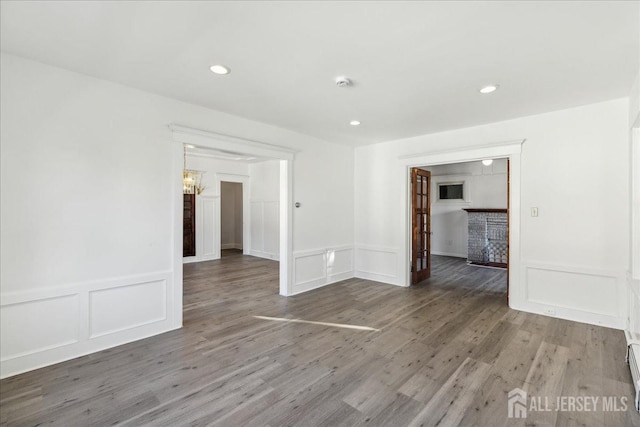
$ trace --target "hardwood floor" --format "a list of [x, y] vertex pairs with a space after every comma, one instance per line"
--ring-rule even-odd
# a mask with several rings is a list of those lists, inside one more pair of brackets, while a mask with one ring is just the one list
[[[238, 426], [436, 426], [475, 425], [640, 426], [640, 417], [631, 407], [633, 392], [628, 368], [624, 362], [625, 336], [619, 331], [510, 310], [505, 302], [505, 271], [468, 266], [457, 258], [434, 257], [432, 278], [411, 289], [352, 279], [288, 299], [278, 295], [278, 263], [233, 253], [220, 260], [184, 265], [185, 290], [184, 328], [157, 336], [0, 381], [1, 425], [30, 426], [46, 424], [65, 426], [141, 425], [168, 426], [195, 425]], [[601, 402], [594, 412], [563, 411], [529, 412], [526, 419], [507, 419], [507, 392], [517, 387], [554, 405], [558, 396], [597, 396]], [[627, 397], [627, 411], [602, 411], [602, 397]], [[322, 323], [366, 327], [360, 330]], [[282, 321], [291, 318], [315, 323]]]

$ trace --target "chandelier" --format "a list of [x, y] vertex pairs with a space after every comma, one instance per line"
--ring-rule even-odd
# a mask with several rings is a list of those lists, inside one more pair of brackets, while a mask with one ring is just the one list
[[195, 194], [200, 195], [206, 187], [202, 183], [202, 175], [206, 172], [197, 170], [187, 169], [186, 162], [186, 145], [184, 148], [183, 181], [183, 194]]

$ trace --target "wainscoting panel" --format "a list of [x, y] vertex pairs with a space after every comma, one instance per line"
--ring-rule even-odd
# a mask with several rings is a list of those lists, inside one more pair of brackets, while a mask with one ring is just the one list
[[220, 241], [220, 237], [217, 232], [219, 228], [216, 221], [216, 207], [220, 202], [220, 196], [200, 195], [196, 195], [196, 256], [183, 257], [183, 263], [188, 263], [205, 261], [217, 259], [217, 252]]
[[327, 251], [327, 275], [328, 281], [332, 283], [338, 281], [353, 277], [354, 263], [354, 251], [352, 247], [348, 247], [339, 249]]
[[398, 275], [398, 253], [397, 249], [361, 245], [357, 245], [355, 256], [355, 277], [396, 285], [400, 283]]
[[251, 228], [251, 234], [250, 255], [263, 258], [279, 260], [279, 201], [269, 201], [253, 200], [250, 202]]
[[615, 272], [573, 267], [546, 265], [536, 263], [524, 262], [523, 273], [526, 293], [524, 307], [512, 307], [528, 311], [588, 323], [620, 329], [624, 329], [626, 322], [627, 305], [626, 301], [626, 272]]
[[628, 279], [628, 291], [627, 291], [629, 303], [629, 324], [628, 329], [633, 339], [640, 340], [640, 280], [631, 278]]
[[324, 251], [318, 251], [298, 253], [294, 253], [294, 270], [295, 274], [294, 289], [294, 293], [299, 293], [300, 291], [307, 290], [326, 284], [326, 252]]
[[274, 259], [279, 259], [280, 234], [279, 221], [279, 201], [271, 201], [267, 202], [264, 202], [264, 210], [263, 208], [264, 216], [263, 229], [264, 235], [263, 239], [264, 247], [263, 252], [269, 254], [269, 258]]
[[201, 209], [199, 212], [202, 218], [202, 252], [200, 258], [202, 261], [215, 259], [216, 253], [216, 247], [215, 243], [218, 236], [216, 236], [215, 219], [214, 221], [215, 213], [215, 203], [220, 201], [218, 198], [202, 196], [200, 197], [201, 205]]
[[293, 294], [301, 293], [333, 283], [353, 277], [353, 248], [350, 246], [322, 249], [294, 253], [294, 279]]
[[264, 208], [264, 203], [262, 202], [251, 201], [250, 206], [250, 215], [251, 251], [258, 251], [263, 252], [264, 244], [264, 234], [262, 230], [263, 226]]
[[0, 377], [3, 378], [158, 334], [180, 327], [179, 320], [168, 315], [174, 289], [172, 272], [153, 273], [75, 284], [57, 288], [38, 289], [22, 292], [5, 293], [0, 296], [1, 368]]
[[79, 300], [78, 295], [67, 295], [58, 297], [31, 301], [2, 306], [0, 320], [1, 338], [0, 336], [1, 362], [7, 360], [59, 347], [77, 342], [80, 338], [79, 322], [80, 314]]
[[158, 281], [89, 292], [90, 332], [91, 338], [113, 333], [166, 319], [166, 280]]

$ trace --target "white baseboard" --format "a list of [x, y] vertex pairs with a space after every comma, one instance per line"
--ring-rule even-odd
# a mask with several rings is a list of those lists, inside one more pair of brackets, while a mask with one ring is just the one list
[[242, 250], [243, 248], [243, 247], [242, 243], [224, 243], [222, 244], [221, 245], [221, 250], [230, 249], [237, 249]]
[[254, 250], [253, 249], [249, 251], [249, 255], [256, 257], [273, 260], [278, 261], [279, 261], [279, 254], [277, 253], [263, 252], [264, 251]]
[[300, 294], [316, 289], [320, 288], [349, 279], [354, 277], [351, 272], [341, 274], [332, 276], [327, 280], [320, 280], [308, 282], [294, 287], [294, 292], [290, 295], [296, 295]]
[[183, 264], [195, 263], [199, 262], [208, 261], [219, 259], [214, 255], [216, 254], [204, 254], [206, 255], [188, 257], [184, 257], [183, 260]]
[[445, 256], [461, 258], [467, 259], [467, 254], [449, 252], [437, 251], [431, 251], [432, 255]]
[[355, 277], [379, 282], [399, 286], [403, 286], [400, 276], [398, 257], [398, 250], [395, 248], [382, 247], [359, 244], [356, 247]]
[[615, 329], [624, 330], [625, 320], [618, 317], [602, 315], [579, 310], [569, 309], [557, 306], [542, 304], [523, 303], [525, 304], [509, 303], [510, 308], [521, 311], [552, 317], [583, 323]]
[[397, 276], [391, 275], [386, 275], [378, 273], [364, 271], [360, 270], [355, 270], [354, 277], [361, 279], [369, 280], [381, 283], [393, 285], [398, 286], [407, 287], [397, 282]]

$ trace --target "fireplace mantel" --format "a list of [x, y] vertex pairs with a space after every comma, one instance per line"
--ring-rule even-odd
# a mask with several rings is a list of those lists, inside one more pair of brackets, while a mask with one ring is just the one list
[[509, 211], [506, 209], [486, 208], [466, 208], [462, 210], [464, 210], [471, 213], [506, 213]]

